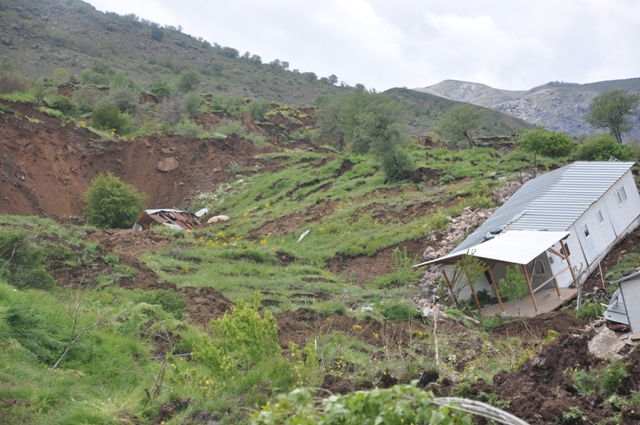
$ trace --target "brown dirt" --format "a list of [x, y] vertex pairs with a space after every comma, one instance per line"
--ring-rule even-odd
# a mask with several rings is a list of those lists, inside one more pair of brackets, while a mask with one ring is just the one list
[[333, 213], [338, 201], [326, 201], [313, 206], [303, 213], [296, 213], [289, 216], [279, 218], [275, 220], [266, 223], [251, 232], [251, 236], [256, 238], [272, 233], [276, 236], [298, 231], [307, 223], [319, 221], [323, 217]]
[[402, 250], [406, 247], [408, 256], [413, 257], [422, 255], [426, 241], [423, 237], [417, 241], [407, 240], [398, 244], [388, 247], [371, 257], [363, 256], [352, 257], [340, 255], [334, 257], [327, 261], [326, 267], [332, 272], [340, 275], [344, 282], [355, 280], [360, 283], [366, 282], [374, 279], [379, 276], [393, 272], [396, 266], [392, 253], [395, 248]]
[[[210, 190], [216, 185], [229, 179], [229, 164], [234, 161], [244, 167], [252, 167], [259, 162], [253, 157], [261, 151], [249, 141], [233, 135], [224, 140], [202, 140], [179, 136], [152, 136], [134, 141], [104, 141], [90, 130], [71, 124], [61, 127], [59, 120], [42, 113], [29, 104], [1, 102], [21, 114], [20, 118], [5, 113], [0, 120], [0, 190], [0, 214], [36, 214], [44, 216], [80, 216], [83, 208], [82, 196], [89, 186], [91, 179], [107, 169], [148, 195], [147, 208], [169, 207], [185, 208], [196, 194]], [[178, 168], [168, 173], [157, 170], [160, 159], [174, 157], [180, 163]], [[40, 121], [32, 122], [27, 117]]]
[[566, 334], [585, 327], [586, 323], [568, 314], [560, 312], [552, 312], [545, 314], [522, 320], [518, 320], [499, 325], [493, 331], [494, 334], [506, 337], [530, 337], [536, 339], [543, 339], [547, 337], [549, 330], [553, 330], [561, 334]]
[[541, 353], [526, 362], [515, 372], [511, 373], [505, 372], [498, 373], [494, 378], [494, 386], [484, 389], [498, 394], [504, 399], [510, 401], [509, 411], [532, 425], [554, 423], [571, 407], [578, 407], [589, 419], [590, 423], [598, 423], [606, 412], [602, 405], [602, 396], [582, 396], [577, 394], [570, 376], [564, 372], [577, 367], [584, 368], [596, 365], [599, 361], [588, 352], [588, 337], [581, 335], [563, 334], [557, 340], [545, 345]]

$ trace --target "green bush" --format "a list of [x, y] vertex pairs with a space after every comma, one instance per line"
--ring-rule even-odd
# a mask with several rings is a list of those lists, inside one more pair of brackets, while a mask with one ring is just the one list
[[174, 129], [175, 133], [184, 136], [195, 138], [201, 135], [203, 132], [202, 128], [196, 124], [191, 122], [187, 120], [185, 120], [175, 125]]
[[606, 308], [596, 301], [585, 301], [581, 306], [579, 310], [574, 311], [573, 315], [577, 318], [586, 322], [590, 322], [598, 317], [602, 317]]
[[57, 110], [61, 112], [67, 116], [72, 116], [77, 113], [78, 108], [77, 104], [67, 97], [60, 95], [53, 96], [47, 96], [44, 100], [46, 105], [52, 109]]
[[79, 108], [81, 112], [86, 113], [91, 112], [95, 107], [98, 103], [102, 97], [101, 92], [94, 87], [88, 86], [83, 86], [73, 93], [73, 100], [77, 103]]
[[9, 283], [18, 288], [29, 288], [45, 290], [53, 288], [55, 284], [55, 280], [46, 270], [43, 264], [44, 258], [44, 253], [42, 249], [35, 244], [29, 241], [27, 232], [23, 230], [13, 230], [7, 227], [3, 227], [0, 231], [0, 278], [5, 279]]
[[247, 111], [250, 113], [252, 118], [255, 123], [259, 123], [263, 121], [266, 113], [270, 110], [271, 106], [270, 107], [270, 102], [266, 99], [255, 99], [250, 102], [246, 107]]
[[180, 73], [177, 85], [178, 90], [185, 93], [196, 90], [201, 82], [201, 78], [200, 73], [196, 70], [188, 69], [190, 70], [185, 70]]
[[574, 142], [570, 136], [561, 132], [550, 132], [543, 129], [534, 129], [526, 131], [520, 139], [522, 146], [526, 151], [535, 152], [540, 155], [552, 157], [560, 157], [569, 155], [574, 150]]
[[116, 133], [122, 128], [123, 122], [120, 111], [117, 107], [113, 105], [106, 104], [96, 107], [93, 111], [91, 117], [91, 126], [99, 130], [108, 131], [115, 130]]
[[608, 161], [610, 157], [614, 157], [622, 161], [626, 161], [633, 160], [635, 155], [633, 149], [626, 145], [622, 145], [617, 142], [614, 137], [608, 134], [601, 133], [597, 133], [588, 137], [585, 142], [579, 145], [576, 157], [581, 160], [598, 161]]
[[152, 39], [160, 42], [163, 40], [164, 36], [164, 31], [160, 28], [157, 26], [153, 26], [151, 32], [151, 37]]
[[407, 152], [397, 148], [382, 155], [382, 168], [388, 182], [396, 182], [404, 180], [410, 177], [415, 170], [415, 164]]
[[159, 99], [163, 99], [168, 98], [171, 94], [173, 90], [172, 86], [166, 81], [162, 79], [158, 78], [151, 83], [149, 87], [149, 91], [153, 94]]
[[121, 113], [134, 113], [137, 111], [139, 104], [138, 92], [126, 86], [120, 86], [122, 87], [112, 88], [109, 95], [106, 100], [107, 103], [117, 107]]
[[91, 182], [91, 184], [84, 196], [84, 201], [86, 205], [84, 213], [89, 223], [101, 228], [131, 228], [135, 222], [140, 213], [145, 209], [146, 195], [136, 190], [133, 186], [125, 184], [116, 176], [109, 172], [97, 175]]
[[192, 116], [200, 113], [200, 109], [199, 109], [203, 102], [203, 100], [201, 96], [194, 92], [189, 92], [184, 100], [183, 106], [183, 110], [188, 116]]
[[379, 308], [382, 314], [386, 319], [394, 321], [408, 321], [413, 319], [420, 314], [417, 310], [409, 305], [400, 302], [390, 301], [379, 305]]

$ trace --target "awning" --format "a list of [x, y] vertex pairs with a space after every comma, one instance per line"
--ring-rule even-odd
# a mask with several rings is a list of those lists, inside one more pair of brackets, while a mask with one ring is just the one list
[[431, 265], [452, 264], [465, 255], [471, 255], [482, 259], [514, 264], [524, 265], [528, 264], [556, 243], [569, 235], [569, 232], [528, 231], [508, 231], [502, 233], [490, 240], [479, 244], [465, 250], [449, 254], [440, 258], [415, 265], [414, 267], [418, 267]]

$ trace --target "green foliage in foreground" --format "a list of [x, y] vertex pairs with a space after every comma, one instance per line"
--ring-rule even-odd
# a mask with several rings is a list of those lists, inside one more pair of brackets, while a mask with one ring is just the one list
[[311, 391], [303, 388], [295, 390], [288, 394], [279, 396], [277, 403], [265, 406], [262, 411], [254, 415], [251, 421], [251, 425], [334, 425], [384, 424], [389, 425], [412, 424], [473, 424], [472, 417], [448, 407], [435, 405], [432, 401], [434, 397], [432, 393], [423, 391], [412, 385], [397, 385], [388, 389], [376, 389], [365, 392], [361, 391], [342, 395], [333, 395], [324, 400], [320, 406], [316, 404]]
[[132, 185], [128, 185], [124, 183], [116, 176], [109, 172], [99, 174], [99, 175], [92, 179], [90, 187], [84, 196], [84, 201], [86, 205], [84, 212], [89, 223], [101, 228], [131, 228], [139, 215], [145, 208], [146, 195], [136, 190]]

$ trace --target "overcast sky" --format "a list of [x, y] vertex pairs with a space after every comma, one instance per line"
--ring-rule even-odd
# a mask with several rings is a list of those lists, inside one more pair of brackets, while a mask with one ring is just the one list
[[350, 85], [360, 84], [382, 91], [394, 87], [425, 87], [447, 79], [454, 79], [482, 83], [501, 89], [527, 89], [552, 81], [586, 83], [607, 80], [640, 77], [640, 0], [291, 0], [88, 0], [99, 10], [123, 14], [132, 13], [162, 25], [182, 26], [185, 33], [262, 57], [263, 63], [277, 59], [290, 62], [290, 69], [315, 72], [319, 77], [333, 74]]

